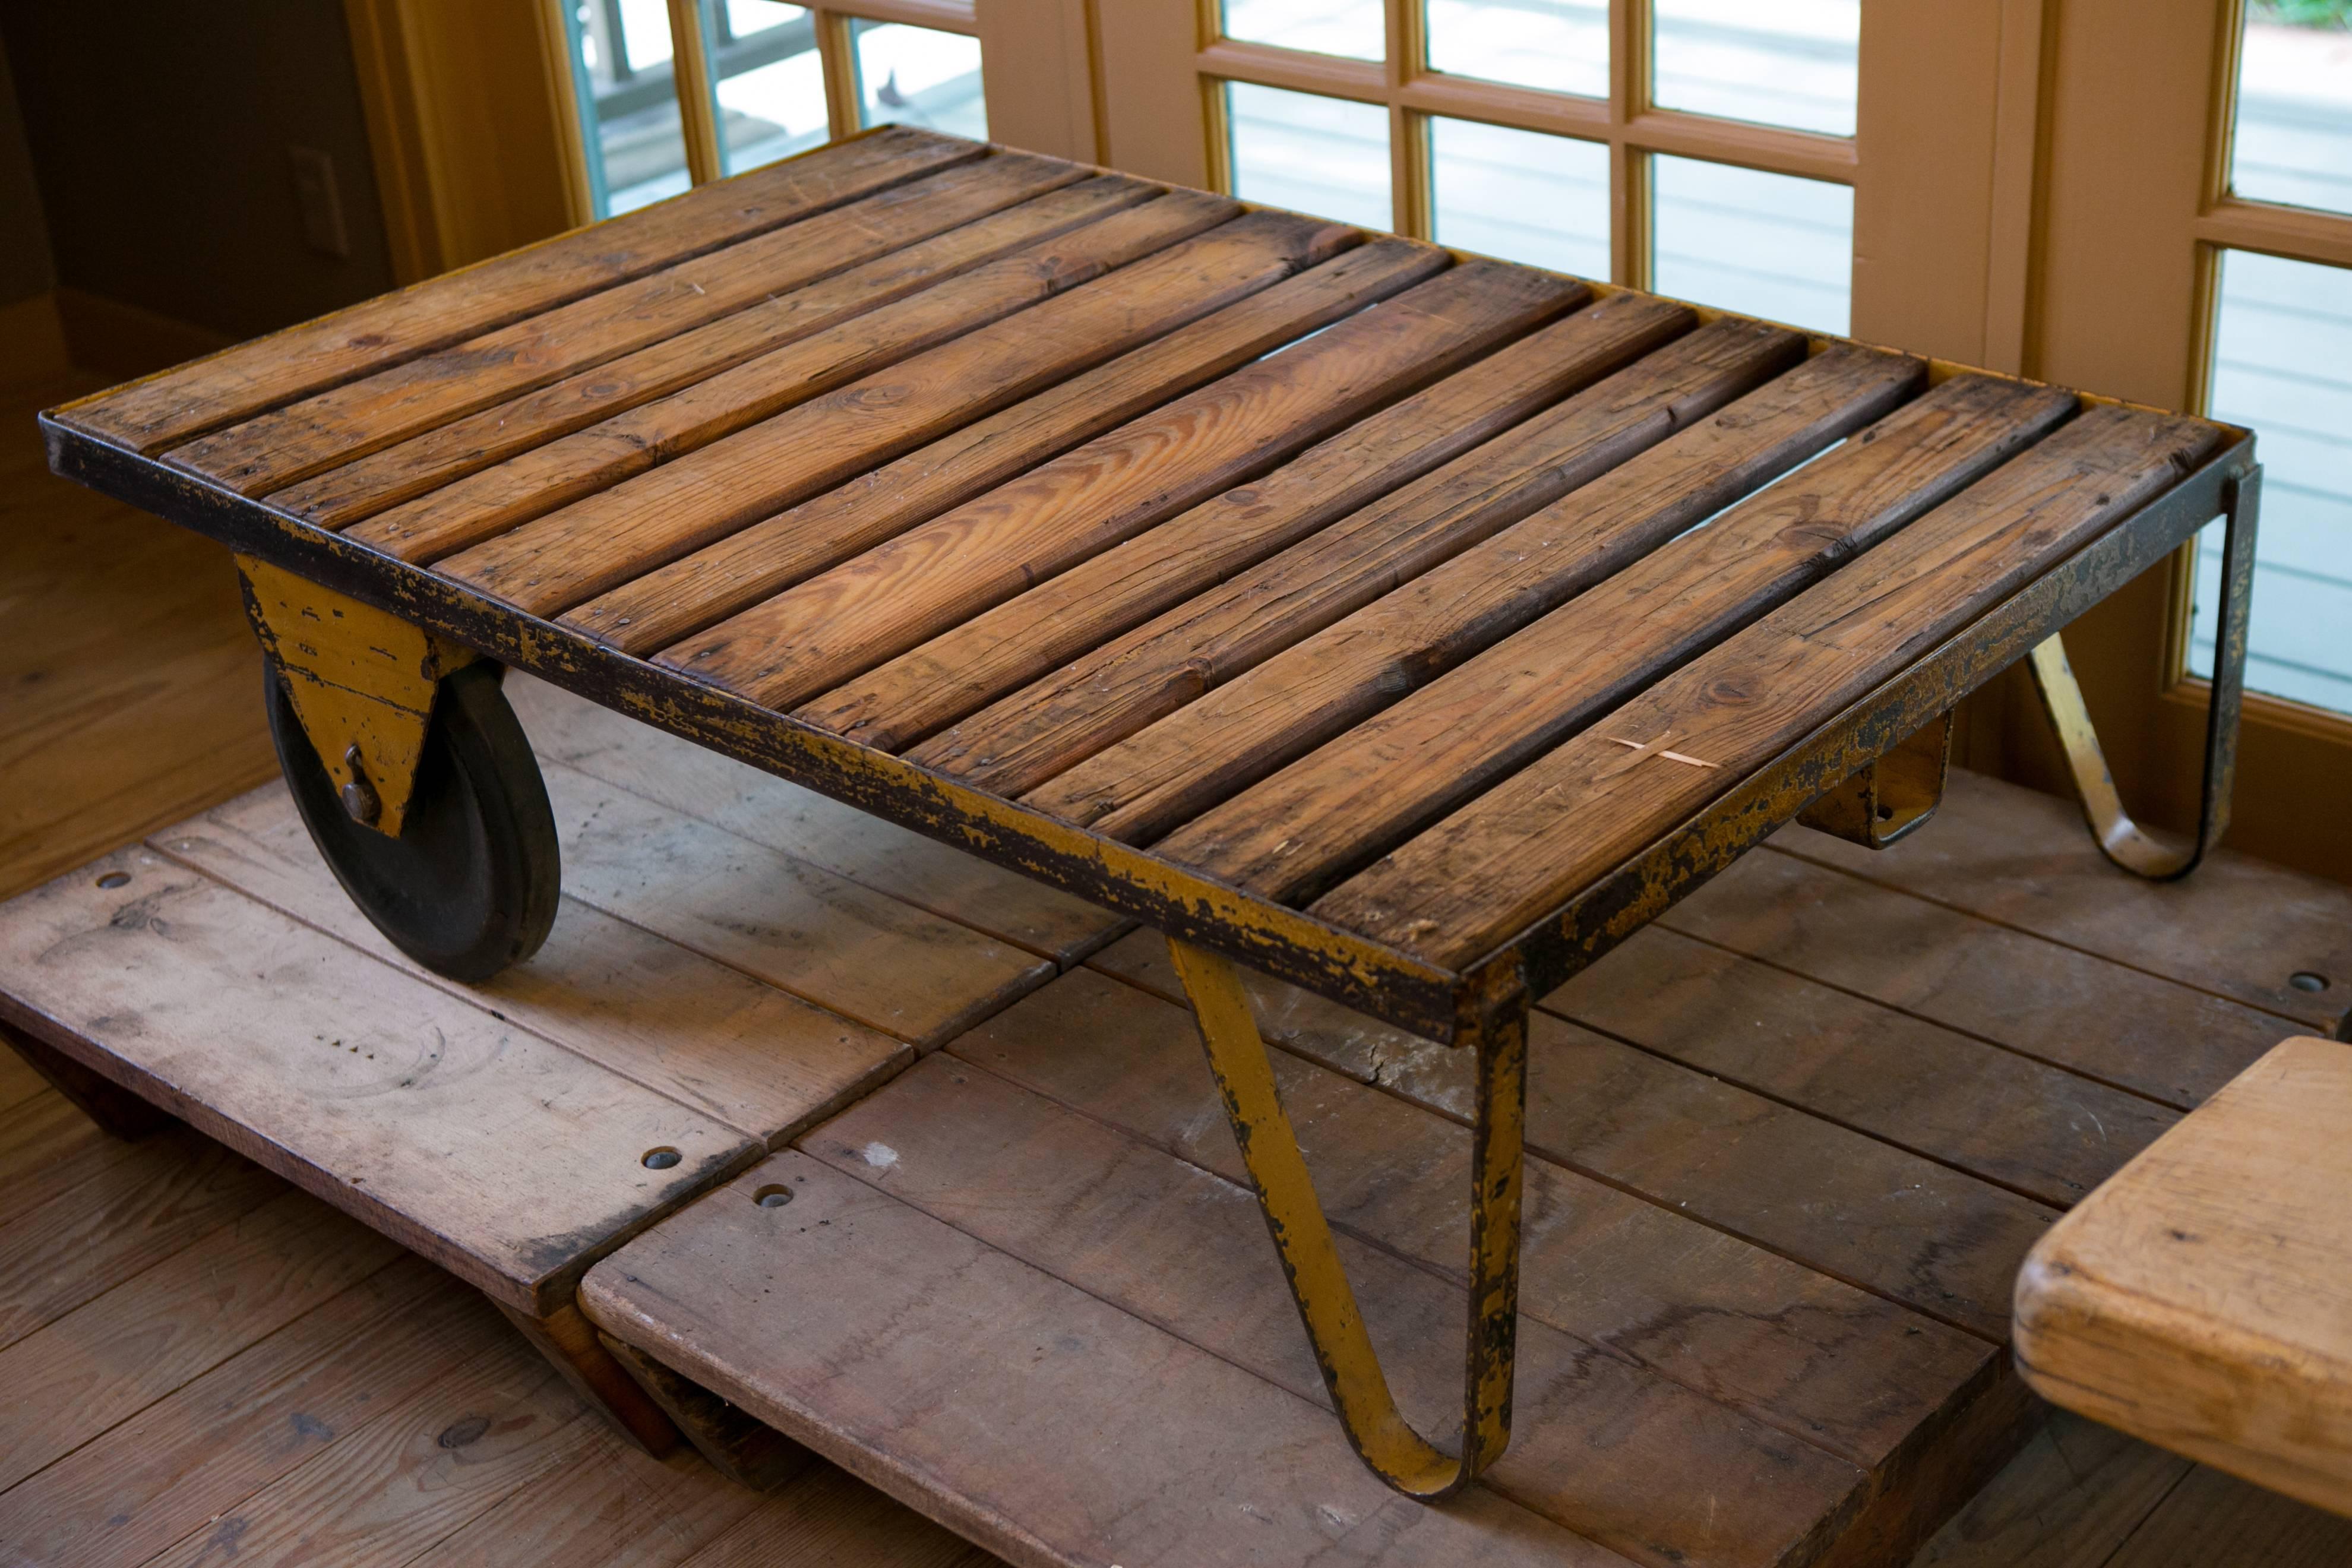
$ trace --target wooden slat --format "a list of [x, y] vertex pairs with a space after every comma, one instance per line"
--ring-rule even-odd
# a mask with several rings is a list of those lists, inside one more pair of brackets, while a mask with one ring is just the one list
[[785, 1489], [765, 1499], [734, 1528], [680, 1564], [678, 1568], [998, 1568], [999, 1561], [835, 1466], [819, 1466]]
[[473, 1000], [607, 1068], [773, 1148], [900, 1069], [912, 1056], [910, 1047], [667, 942], [575, 900], [566, 900], [548, 942], [533, 959], [480, 984], [462, 986], [434, 975], [392, 947], [359, 911], [320, 858], [283, 785], [271, 785], [149, 839], [149, 847], [455, 995]]
[[[482, 1298], [415, 1256], [406, 1255], [232, 1354], [205, 1373], [0, 1495], [0, 1537], [26, 1560], [51, 1568], [108, 1568], [143, 1563], [335, 1443], [363, 1428], [369, 1418], [456, 1369], [510, 1331]], [[153, 1324], [186, 1321], [188, 1302], [150, 1300]]]
[[[441, 492], [464, 497], [467, 529], [479, 538], [486, 516], [502, 528], [608, 483], [612, 488], [440, 563], [443, 573], [539, 614], [562, 610], [940, 436], [1313, 264], [1353, 240], [1352, 231], [1274, 215], [1253, 215], [1063, 297], [1002, 320], [617, 485], [652, 458], [641, 445], [604, 442], [601, 426], [529, 454]], [[638, 412], [654, 419], [668, 400]]]
[[934, 1047], [1051, 977], [1055, 964], [683, 815], [560, 765], [544, 770], [561, 836], [568, 896], [774, 986], [925, 1049]]
[[1801, 354], [1795, 333], [1726, 320], [1692, 332], [1576, 396], [1192, 601], [1181, 605], [911, 750], [909, 757], [1006, 795], [1020, 795], [1076, 758], [1090, 755], [1373, 599], [1403, 580], [1533, 511], [1717, 408]]
[[[1567, 742], [1320, 900], [1315, 910], [1337, 923], [1397, 942], [1434, 962], [1467, 964], [1586, 887], [1841, 707], [2168, 487], [2217, 443], [2219, 430], [2202, 422], [2108, 406], [2095, 408], [1871, 553], [1864, 566], [1836, 574]], [[1670, 735], [1676, 749], [1718, 765], [1711, 770], [1654, 757], [1628, 768], [1620, 738], [1648, 743]]]
[[[803, 1152], [993, 1247], [1299, 1396], [1328, 1406], [1328, 1397], [1249, 1192], [954, 1059], [935, 1057], [802, 1142]], [[1530, 1320], [1519, 1325], [1513, 1446], [1480, 1482], [1535, 1512], [1643, 1563], [1763, 1567], [1807, 1561], [1822, 1543], [1809, 1539], [1867, 1488], [1861, 1468], [1706, 1399], [1621, 1357]], [[1339, 1249], [1403, 1413], [1424, 1431], [1444, 1431], [1460, 1418], [1459, 1287], [1348, 1237]], [[1673, 1489], [1650, 1484], [1662, 1473], [1679, 1478]]]
[[[1631, 1193], [1997, 1344], [2007, 1337], [2011, 1289], [2018, 1265], [2056, 1216], [2053, 1210], [1976, 1178], [1546, 1015], [1531, 1022], [1526, 1147], [1556, 1165]], [[1352, 1016], [1349, 1028], [1288, 1026], [1302, 1006], [1276, 983], [1259, 982], [1274, 1037], [1300, 1055], [1467, 1126], [1475, 1118], [1475, 1068], [1469, 1056]], [[1182, 1005], [1171, 966], [1151, 947], [1157, 933], [1139, 932], [1091, 963]]]
[[[1539, 1156], [1527, 1164], [1520, 1307], [1523, 1316], [1605, 1349], [1871, 1469], [1933, 1426], [1964, 1391], [1984, 1392], [1996, 1376], [2000, 1355], [1992, 1343]], [[950, 1046], [950, 1053], [1238, 1184], [1246, 1180], [1187, 1010], [1086, 970], [1064, 977]], [[1308, 1151], [1318, 1190], [1334, 1228], [1460, 1281], [1467, 1257], [1469, 1129], [1283, 1050], [1273, 1060], [1284, 1104]], [[1392, 1056], [1381, 1077], [1401, 1076]]]
[[563, 622], [634, 654], [668, 646], [980, 493], [1024, 470], [1429, 274], [1439, 259], [1420, 247], [1388, 241], [1357, 248], [1062, 383], [593, 601], [562, 616]]
[[801, 710], [799, 717], [870, 745], [898, 752], [1182, 600], [1205, 590], [1502, 432], [1691, 326], [1689, 312], [1666, 302], [1625, 293], [1523, 338], [1420, 394], [1336, 435], [1257, 481], [1219, 495], [949, 631]]
[[0, 1117], [0, 1225], [12, 1224], [36, 1210], [46, 1198], [133, 1160], [133, 1146], [105, 1133], [80, 1110], [55, 1089], [46, 1089]]
[[145, 454], [374, 371], [937, 169], [983, 155], [982, 144], [895, 126], [756, 171], [743, 179], [712, 186], [458, 270], [65, 407], [60, 417], [93, 435]]
[[2016, 1356], [2030, 1384], [2053, 1402], [2269, 1488], [2340, 1513], [2352, 1514], [2352, 1217], [2343, 1197], [2352, 1186], [2352, 1045], [2298, 1037], [2283, 1041], [2077, 1206], [2034, 1250], [2017, 1279]]
[[[1770, 847], [2298, 1022], [2316, 1033], [2336, 1033], [2352, 1008], [2352, 888], [2225, 850], [2209, 855], [2192, 878], [2163, 884], [2120, 875], [2087, 841], [2079, 806], [2031, 789], [1970, 773], [1956, 776], [1938, 815], [1946, 831], [1916, 834], [1878, 853], [1793, 826], [1769, 842]], [[2330, 982], [2320, 993], [2299, 990], [2291, 982], [2296, 973], [2317, 974]]]
[[653, 728], [561, 689], [510, 672], [504, 689], [541, 756], [890, 897], [1046, 957], [1066, 968], [1125, 931], [1128, 921], [1108, 910], [851, 806]]
[[[1677, 1062], [1937, 1160], [2060, 1208], [2072, 1205], [2175, 1121], [2178, 1114], [2146, 1100], [1677, 932], [1662, 922], [1643, 930], [1540, 1004], [1548, 1011]], [[2152, 1062], [2169, 1056], [2176, 1036], [2119, 998], [2109, 1006], [2132, 1021], [2109, 1027]], [[1809, 913], [1772, 901], [1751, 884], [1740, 901], [1754, 921], [1811, 925]], [[1846, 941], [1866, 942], [1877, 930], [1843, 921], [1834, 933]]]
[[[2191, 1109], [2265, 1052], [2291, 1026], [2274, 1016], [1788, 856], [1747, 856], [1659, 918], [1669, 929], [1799, 973], [1899, 1011], [2179, 1110]], [[1961, 837], [1997, 855], [2003, 828], [1944, 823], [1939, 817], [1921, 834]], [[2134, 1021], [2129, 1031], [2115, 1026], [2119, 1016]], [[2085, 837], [2080, 852], [2098, 858]], [[2147, 940], [2163, 940], [2152, 922]]]
[[[409, 561], [428, 561], [531, 519], [656, 465], [698, 450], [753, 426], [825, 395], [820, 409], [854, 392], [889, 402], [904, 386], [873, 381], [885, 367], [907, 363], [906, 376], [919, 376], [940, 346], [979, 329], [983, 342], [1000, 340], [985, 329], [1026, 308], [1093, 280], [1113, 267], [1160, 248], [1223, 216], [1220, 198], [1176, 195], [1094, 223], [1062, 239], [905, 298], [476, 472], [352, 527], [350, 536]], [[1230, 235], [1203, 242], [1216, 257], [1234, 247]]]
[[1126, 741], [1088, 759], [1027, 795], [1028, 803], [1123, 840], [1146, 842], [1358, 722], [1640, 558], [1643, 554], [1901, 402], [1926, 374], [1920, 362], [1874, 351], [1844, 346], [1829, 350], [1692, 428], [1425, 574]]
[[43, 1410], [44, 1420], [0, 1423], [0, 1492], [20, 1481], [392, 1261], [398, 1247], [302, 1193], [289, 1192], [242, 1218], [211, 1246], [181, 1253], [0, 1352], [0, 1373], [13, 1406]]
[[2101, 1568], [2335, 1568], [2352, 1558], [2352, 1520], [2325, 1512], [2212, 1469], [2194, 1467]]
[[2191, 1468], [2188, 1461], [2060, 1410], [1993, 1480], [1961, 1510], [1914, 1560], [1909, 1568], [2106, 1568], [2118, 1546]]
[[776, 708], [790, 708], [1224, 489], [1249, 480], [1337, 429], [1585, 298], [1582, 285], [1498, 263], [1466, 263], [1138, 420], [661, 654], [659, 661]]
[[[13, 976], [5, 1006], [14, 1018], [281, 1175], [331, 1201], [505, 1302], [540, 1316], [562, 1300], [588, 1261], [753, 1154], [756, 1144], [718, 1123], [151, 853], [132, 848], [11, 902], [0, 921], [0, 966]], [[675, 1168], [649, 1171], [640, 1160], [657, 1146], [680, 1151]], [[97, 879], [119, 870], [129, 881], [109, 889]], [[268, 1013], [256, 1006], [255, 985], [267, 986]]]
[[1002, 208], [1074, 183], [1082, 172], [1057, 160], [1009, 153], [965, 163], [748, 239], [303, 399], [170, 450], [164, 460], [248, 496], [264, 494], [587, 368], [684, 332]]
[[489, 464], [688, 385], [854, 316], [880, 307], [1155, 195], [1160, 187], [1115, 176], [1102, 175], [922, 240], [573, 375], [541, 390], [482, 410], [268, 495], [270, 507], [336, 530]]
[[2073, 395], [1980, 377], [1952, 379], [1697, 530], [1675, 539], [1261, 783], [1180, 827], [1158, 844], [1159, 852], [1230, 883], [1286, 901], [1304, 901], [1429, 824], [1607, 709], [1773, 608], [2009, 458], [2074, 410]]
[[[1298, 1563], [1344, 1549], [1349, 1562], [1388, 1568], [1475, 1562], [1496, 1568], [1621, 1568], [1625, 1560], [1480, 1489], [1435, 1509], [1399, 1497], [1370, 1475], [1349, 1449], [1328, 1412], [799, 1153], [780, 1154], [616, 1258], [585, 1282], [583, 1303], [601, 1325], [971, 1539], [1033, 1565], [1075, 1568], [1172, 1561]], [[764, 1210], [751, 1197], [761, 1186], [787, 1186], [791, 1203]]]

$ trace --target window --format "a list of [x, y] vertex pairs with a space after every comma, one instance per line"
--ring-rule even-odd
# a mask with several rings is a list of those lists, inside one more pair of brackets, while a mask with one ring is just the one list
[[[742, 172], [863, 128], [887, 123], [922, 125], [979, 139], [988, 134], [975, 26], [969, 0], [866, 0], [856, 13], [762, 0], [551, 0], [562, 16], [569, 47], [591, 210], [599, 217], [627, 212], [709, 179]], [[691, 18], [682, 61], [673, 18]]]

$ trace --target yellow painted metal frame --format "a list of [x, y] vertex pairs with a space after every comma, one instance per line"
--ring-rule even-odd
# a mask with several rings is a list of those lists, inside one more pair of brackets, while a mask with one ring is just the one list
[[1459, 1491], [1504, 1452], [1509, 1441], [1512, 1413], [1522, 1188], [1528, 999], [1523, 988], [1487, 999], [1465, 1018], [1456, 1039], [1475, 1048], [1478, 1066], [1472, 1168], [1469, 1311], [1465, 1351], [1464, 1413], [1456, 1444], [1450, 1453], [1416, 1432], [1396, 1405], [1356, 1301], [1295, 1133], [1280, 1101], [1272, 1063], [1241, 981], [1230, 961], [1188, 942], [1171, 941], [1171, 955], [1192, 1003], [1214, 1079], [1316, 1358], [1349, 1441], [1369, 1468], [1394, 1489], [1422, 1500], [1437, 1500]]
[[440, 679], [479, 656], [412, 624], [249, 555], [236, 556], [249, 617], [319, 757], [354, 820], [396, 838], [404, 821]]
[[1948, 710], [1810, 805], [1797, 818], [1802, 825], [1874, 849], [1886, 847], [1923, 826], [1940, 805], [1948, 771], [1954, 715]]

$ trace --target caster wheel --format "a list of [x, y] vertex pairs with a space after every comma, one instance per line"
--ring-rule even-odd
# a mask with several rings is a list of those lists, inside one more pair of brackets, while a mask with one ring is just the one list
[[274, 663], [266, 669], [268, 713], [281, 769], [311, 838], [354, 903], [394, 946], [430, 970], [461, 982], [480, 983], [537, 952], [551, 927], [560, 894], [560, 857], [551, 810], [535, 759], [500, 687], [501, 667], [480, 660], [442, 680], [401, 834], [392, 837], [352, 820], [300, 722]]

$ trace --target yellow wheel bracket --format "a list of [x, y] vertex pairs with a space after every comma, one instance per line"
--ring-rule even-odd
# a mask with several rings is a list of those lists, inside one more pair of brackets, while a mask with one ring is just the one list
[[398, 837], [411, 798], [440, 679], [478, 657], [471, 650], [431, 635], [401, 619], [251, 557], [238, 555], [246, 606], [259, 640], [279, 672], [296, 713], [352, 819], [389, 836]]
[[1239, 977], [1225, 958], [1171, 939], [1171, 952], [1194, 1009], [1209, 1062], [1299, 1313], [1345, 1432], [1362, 1461], [1388, 1485], [1412, 1498], [1435, 1501], [1461, 1489], [1502, 1454], [1509, 1440], [1516, 1337], [1526, 1051], [1526, 996], [1520, 990], [1465, 1016], [1460, 1039], [1478, 1051], [1477, 1110], [1472, 1165], [1471, 1293], [1465, 1360], [1465, 1412], [1459, 1438], [1451, 1453], [1415, 1432], [1398, 1409], [1364, 1324], [1291, 1124], [1280, 1102], [1272, 1066]]

